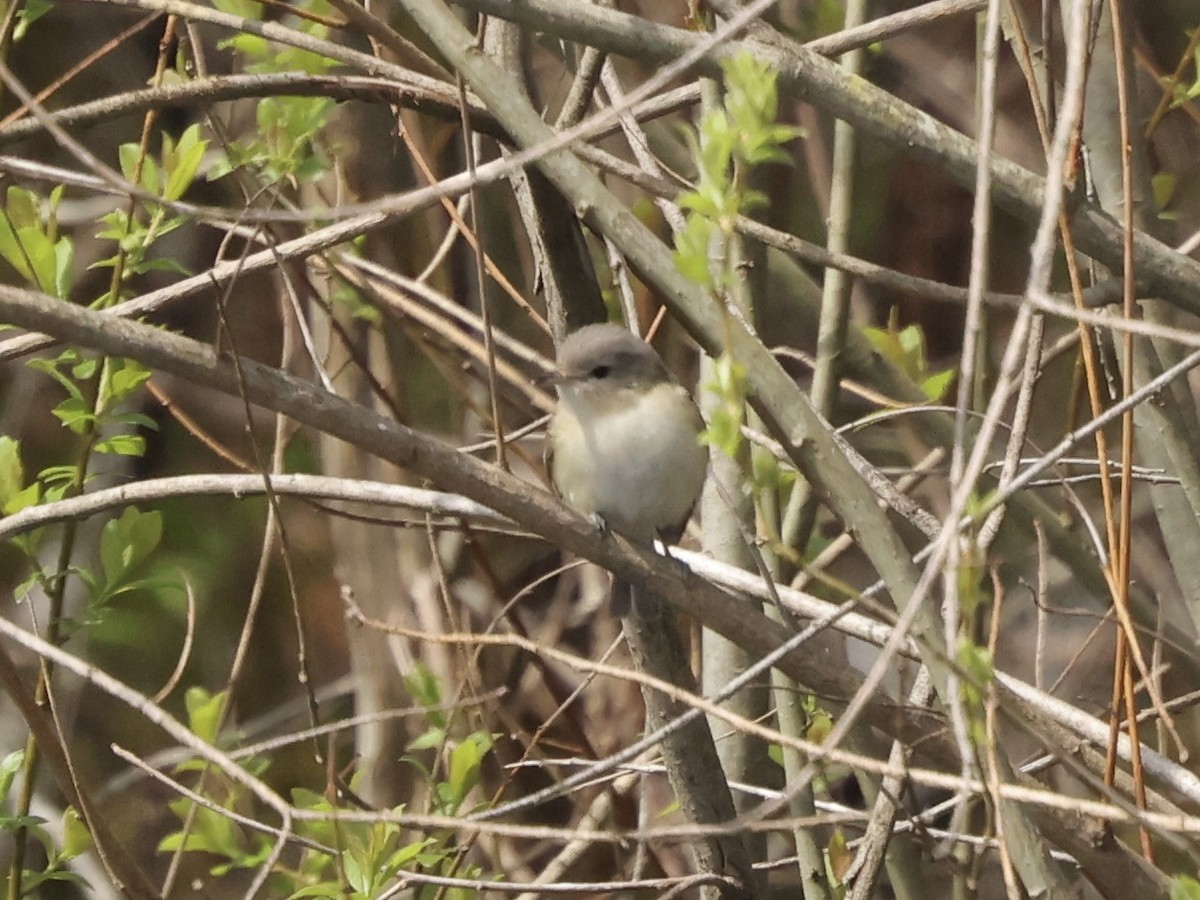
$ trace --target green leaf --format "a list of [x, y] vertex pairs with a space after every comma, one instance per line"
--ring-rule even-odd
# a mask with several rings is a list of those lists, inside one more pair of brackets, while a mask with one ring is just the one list
[[38, 478], [44, 485], [54, 485], [73, 484], [79, 475], [76, 467], [72, 465], [56, 465], [47, 467], [39, 472]]
[[959, 642], [957, 657], [958, 664], [973, 681], [980, 684], [984, 684], [992, 680], [994, 676], [994, 666], [992, 657], [987, 648], [978, 645], [966, 638], [961, 638]]
[[13, 31], [13, 42], [20, 42], [26, 34], [29, 27], [53, 8], [53, 4], [48, 0], [26, 0], [18, 10], [16, 25]]
[[123, 400], [132, 394], [151, 377], [151, 371], [140, 363], [129, 359], [122, 359], [111, 362], [109, 377], [109, 390], [114, 400]]
[[178, 145], [173, 148], [170, 161], [164, 151], [164, 170], [168, 173], [162, 195], [168, 200], [176, 200], [183, 196], [194, 180], [200, 164], [207, 149], [207, 141], [199, 140], [199, 125], [192, 124], [182, 135]]
[[91, 850], [93, 846], [93, 842], [91, 833], [77, 811], [72, 807], [68, 806], [64, 811], [62, 818], [63, 845], [58, 859], [63, 860], [73, 859]]
[[19, 230], [23, 228], [40, 228], [41, 224], [40, 205], [40, 198], [30, 190], [17, 186], [10, 186], [6, 193], [6, 212], [13, 227]]
[[1169, 893], [1170, 900], [1200, 900], [1200, 883], [1193, 878], [1185, 875], [1181, 875], [1171, 879]]
[[117, 598], [138, 591], [163, 594], [170, 591], [184, 591], [177, 578], [169, 575], [157, 575], [151, 577], [122, 582], [118, 585], [107, 585], [105, 592], [98, 598], [101, 603], [108, 603]]
[[211, 744], [216, 741], [221, 716], [226, 697], [226, 692], [210, 694], [200, 686], [192, 686], [185, 693], [185, 706], [187, 711], [189, 728], [201, 739]]
[[837, 886], [841, 885], [853, 862], [854, 856], [853, 852], [849, 850], [843, 833], [837, 828], [826, 847], [826, 857], [827, 871], [831, 878], [831, 883]]
[[240, 828], [226, 816], [214, 810], [196, 805], [191, 799], [181, 798], [168, 804], [172, 811], [182, 820], [192, 814], [192, 827], [185, 842], [180, 831], [166, 836], [158, 845], [159, 852], [172, 852], [179, 849], [212, 853], [230, 860], [243, 860], [247, 855], [243, 849], [243, 836]]
[[822, 743], [829, 735], [833, 727], [833, 719], [824, 709], [810, 714], [805, 734], [806, 739], [817, 744]]
[[216, 160], [209, 167], [205, 176], [206, 180], [210, 182], [215, 181], [229, 174], [237, 168], [241, 167], [242, 163], [239, 161], [235, 163], [228, 152], [219, 154]]
[[712, 221], [700, 215], [693, 215], [688, 218], [684, 229], [675, 235], [675, 246], [674, 261], [681, 274], [702, 288], [712, 289], [713, 281], [709, 260], [709, 248], [713, 231]]
[[17, 510], [9, 508], [10, 502], [25, 490], [25, 478], [23, 464], [20, 454], [20, 445], [18, 441], [6, 435], [0, 435], [0, 513], [8, 514]]
[[56, 210], [62, 191], [52, 191], [48, 215], [42, 214], [46, 204], [38, 194], [16, 185], [6, 190], [3, 214], [0, 218], [0, 255], [30, 284], [48, 294], [61, 298], [69, 293], [74, 250], [71, 240], [57, 237]]
[[213, 0], [213, 5], [222, 12], [252, 21], [259, 21], [262, 17], [263, 6], [253, 0]]
[[71, 367], [71, 376], [77, 380], [84, 380], [92, 378], [99, 367], [99, 360], [93, 356], [89, 358], [83, 359]]
[[46, 820], [38, 816], [32, 815], [11, 816], [9, 815], [0, 815], [0, 831], [15, 831], [21, 829], [28, 829], [45, 823]]
[[73, 349], [66, 349], [53, 359], [34, 358], [28, 361], [27, 365], [52, 377], [72, 397], [82, 400], [83, 395], [82, 391], [71, 376], [62, 371], [62, 367], [72, 367], [80, 363], [83, 358], [79, 352]]
[[25, 755], [23, 750], [16, 750], [9, 753], [0, 763], [0, 798], [7, 798], [16, 774], [23, 768]]
[[327, 811], [332, 808], [328, 800], [324, 795], [303, 787], [294, 787], [291, 791], [292, 803], [296, 808], [308, 811]]
[[113, 423], [133, 426], [145, 428], [152, 431], [158, 431], [158, 423], [145, 414], [136, 412], [123, 412], [112, 414], [108, 419]]
[[54, 296], [60, 299], [68, 299], [73, 285], [74, 262], [75, 252], [74, 243], [66, 237], [62, 237], [54, 244]]
[[151, 272], [164, 272], [184, 276], [191, 276], [193, 272], [177, 260], [169, 257], [155, 257], [150, 259], [139, 261], [126, 267], [128, 270], [136, 274], [145, 274]]
[[100, 548], [102, 570], [109, 586], [118, 585], [125, 576], [156, 549], [162, 537], [162, 514], [156, 511], [143, 513], [134, 507], [128, 507], [118, 518], [108, 521], [102, 530]]
[[[682, 198], [679, 205], [689, 213], [684, 230], [676, 234], [674, 260], [679, 271], [707, 291], [726, 287], [736, 275], [726, 264], [724, 271], [715, 271], [709, 254], [714, 236], [730, 237], [737, 215], [768, 205], [767, 195], [746, 187], [746, 169], [760, 163], [790, 161], [779, 145], [801, 134], [797, 129], [775, 123], [777, 100], [774, 72], [745, 52], [723, 62], [725, 93], [722, 105], [709, 109], [700, 121], [697, 134], [683, 132], [699, 171], [696, 187]], [[717, 428], [721, 444], [731, 443], [726, 422]]]
[[0, 255], [27, 281], [31, 280], [31, 272], [23, 250], [7, 216], [0, 214]]
[[710, 379], [706, 387], [723, 400], [710, 413], [707, 427], [701, 438], [702, 443], [715, 447], [734, 458], [740, 450], [742, 439], [741, 430], [744, 418], [746, 373], [744, 367], [737, 363], [729, 353], [724, 353], [713, 362]]
[[430, 837], [426, 839], [410, 844], [395, 851], [388, 859], [388, 867], [394, 872], [399, 870], [407, 863], [415, 859], [427, 849], [435, 845], [436, 841]]
[[25, 896], [36, 896], [42, 893], [35, 890], [38, 886], [50, 882], [66, 882], [86, 887], [90, 886], [88, 881], [79, 874], [68, 869], [53, 869], [43, 872], [33, 872], [25, 870], [22, 881]]
[[140, 185], [146, 193], [156, 194], [160, 193], [163, 180], [159, 164], [153, 156], [145, 155], [141, 163], [141, 178]]
[[898, 369], [913, 380], [920, 382], [927, 376], [927, 360], [924, 335], [920, 327], [916, 325], [910, 325], [900, 329], [896, 323], [894, 317], [885, 328], [865, 328], [864, 333], [878, 353]]
[[742, 417], [739, 410], [732, 409], [725, 403], [711, 410], [707, 427], [701, 436], [701, 440], [705, 445], [715, 447], [728, 456], [735, 457], [739, 451], [742, 438], [741, 431]]
[[62, 423], [75, 434], [85, 434], [97, 419], [91, 408], [81, 397], [68, 397], [62, 401], [51, 411]]
[[1178, 187], [1178, 179], [1176, 175], [1166, 172], [1161, 172], [1151, 176], [1151, 185], [1156, 209], [1160, 211], [1164, 210], [1175, 195]]
[[57, 251], [53, 241], [42, 230], [40, 225], [17, 228], [17, 238], [32, 270], [32, 275], [29, 279], [34, 287], [48, 294], [54, 295], [55, 291], [57, 266]]
[[485, 732], [474, 732], [458, 745], [451, 753], [448, 776], [448, 786], [453, 809], [457, 809], [466, 798], [467, 794], [478, 784], [481, 764], [483, 759], [492, 746], [492, 738]]
[[320, 884], [312, 885], [301, 889], [289, 895], [288, 900], [299, 900], [299, 898], [318, 897], [335, 898], [340, 898], [344, 896], [341, 886], [333, 882], [326, 882]]
[[371, 882], [369, 867], [362, 866], [357, 856], [349, 851], [345, 851], [342, 855], [343, 870], [348, 886], [362, 894], [369, 894], [373, 886]]
[[[440, 682], [428, 666], [418, 663], [408, 675], [404, 676], [403, 681], [405, 687], [416, 703], [425, 706], [436, 706], [442, 703], [442, 692]], [[438, 714], [430, 711], [431, 721], [433, 716]]]
[[444, 743], [446, 736], [443, 729], [436, 727], [430, 727], [423, 733], [412, 740], [409, 744], [406, 749], [412, 751], [436, 748], [440, 746]]
[[136, 143], [127, 143], [120, 145], [118, 151], [118, 158], [121, 171], [127, 182], [136, 183], [138, 161], [142, 155], [140, 146]]
[[134, 223], [130, 232], [119, 239], [118, 246], [121, 251], [135, 257], [135, 260], [140, 258], [141, 252], [147, 244], [147, 231], [138, 223]]
[[[708, 189], [703, 190], [690, 191], [683, 194], [679, 200], [680, 207], [706, 219], [716, 219], [721, 214], [723, 207], [723, 195]], [[711, 227], [711, 223], [707, 223]]]
[[957, 369], [947, 369], [929, 375], [920, 381], [920, 388], [929, 401], [934, 402], [941, 400], [945, 395], [957, 374]]
[[0, 509], [0, 515], [12, 515], [26, 508], [37, 505], [41, 498], [41, 487], [37, 482], [33, 482], [22, 490], [6, 499]]
[[96, 238], [111, 240], [120, 240], [129, 232], [131, 225], [129, 217], [125, 210], [119, 209], [101, 216], [99, 220], [105, 227], [96, 232]]
[[133, 457], [141, 457], [145, 452], [146, 444], [145, 440], [141, 435], [127, 434], [120, 434], [101, 440], [95, 444], [95, 452], [118, 456]]

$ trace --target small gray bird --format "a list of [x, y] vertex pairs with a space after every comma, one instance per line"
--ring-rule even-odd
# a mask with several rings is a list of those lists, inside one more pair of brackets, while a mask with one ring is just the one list
[[[544, 458], [555, 489], [568, 505], [637, 544], [650, 546], [657, 535], [668, 545], [679, 540], [702, 488], [706, 474], [708, 453], [697, 439], [704, 426], [699, 410], [686, 390], [676, 382], [650, 344], [615, 324], [588, 325], [572, 334], [559, 346], [556, 385], [559, 401], [548, 426]], [[628, 593], [614, 586], [614, 613], [624, 616], [628, 611]]]

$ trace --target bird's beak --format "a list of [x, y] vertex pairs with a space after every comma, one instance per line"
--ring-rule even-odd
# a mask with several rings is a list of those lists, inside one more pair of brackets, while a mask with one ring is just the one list
[[543, 389], [547, 389], [556, 387], [566, 381], [566, 377], [556, 370], [536, 375], [533, 380], [535, 385]]

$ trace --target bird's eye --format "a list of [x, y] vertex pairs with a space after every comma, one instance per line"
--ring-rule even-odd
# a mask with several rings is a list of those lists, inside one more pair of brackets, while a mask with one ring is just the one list
[[602, 379], [607, 377], [610, 371], [610, 367], [606, 365], [599, 365], [590, 370], [590, 377], [597, 379]]

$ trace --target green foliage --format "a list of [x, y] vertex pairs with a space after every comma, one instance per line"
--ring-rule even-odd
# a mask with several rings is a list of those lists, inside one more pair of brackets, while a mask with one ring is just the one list
[[755, 448], [751, 455], [752, 479], [754, 484], [765, 490], [780, 491], [790, 490], [795, 484], [797, 477], [795, 469], [781, 464], [775, 454], [764, 449], [760, 452], [756, 452], [762, 448]]
[[[224, 157], [209, 172], [209, 179], [219, 178], [238, 168], [250, 169], [270, 183], [286, 180], [300, 182], [315, 179], [329, 169], [329, 156], [318, 140], [336, 105], [332, 99], [317, 97], [263, 97], [258, 103], [256, 113], [257, 130], [254, 138], [244, 142], [231, 142]], [[339, 64], [335, 61], [303, 49], [273, 45], [256, 35], [242, 33], [221, 42], [220, 47], [234, 50], [244, 59], [246, 71], [253, 73], [268, 73], [297, 71], [313, 74], [323, 74]], [[262, 18], [262, 5], [248, 0], [216, 0], [217, 8], [253, 21]], [[329, 27], [302, 17], [295, 26], [299, 31], [322, 40], [328, 37]], [[296, 6], [322, 15], [329, 9], [325, 2], [300, 2]]]
[[228, 695], [224, 692], [213, 694], [198, 686], [191, 686], [185, 693], [185, 704], [189, 727], [199, 738], [210, 744], [216, 744], [223, 712]]
[[[336, 61], [300, 48], [274, 45], [255, 34], [241, 33], [220, 42], [221, 49], [233, 49], [245, 58], [247, 71], [263, 74], [284, 71], [298, 71], [310, 74], [323, 74], [338, 65]], [[255, 0], [214, 0], [214, 6], [223, 12], [251, 21], [262, 21], [264, 6]], [[297, 30], [320, 41], [329, 37], [329, 27], [310, 18], [299, 18], [296, 24]], [[307, 2], [302, 1], [292, 4], [297, 8], [322, 17], [331, 11], [330, 5], [322, 0]]]
[[833, 897], [839, 900], [846, 895], [847, 889], [843, 879], [850, 870], [855, 854], [849, 848], [843, 831], [838, 827], [831, 836], [825, 851], [826, 878], [833, 889]]
[[1200, 900], [1200, 882], [1189, 876], [1181, 875], [1171, 879], [1169, 896], [1171, 900]]
[[[24, 751], [13, 751], [0, 762], [0, 797], [7, 799], [12, 788], [15, 777], [22, 769], [25, 756]], [[12, 831], [30, 824], [40, 824], [46, 822], [41, 817], [28, 815], [22, 816], [0, 815], [0, 830]]]
[[156, 511], [143, 513], [131, 506], [118, 517], [107, 522], [102, 531], [100, 543], [100, 572], [82, 571], [80, 576], [89, 589], [89, 622], [98, 621], [114, 601], [135, 591], [177, 586], [176, 580], [159, 577], [136, 577], [143, 568], [146, 560], [159, 546], [162, 536], [162, 515]]
[[[441, 684], [431, 670], [423, 664], [417, 663], [409, 674], [404, 676], [403, 681], [406, 689], [416, 704], [427, 707], [425, 714], [426, 722], [440, 730], [445, 730], [446, 718], [443, 712], [435, 708], [443, 702]], [[440, 736], [437, 743], [441, 742]]]
[[[59, 847], [49, 832], [44, 827], [46, 820], [42, 817], [25, 814], [10, 815], [0, 812], [0, 831], [12, 834], [22, 830], [33, 836], [43, 847], [47, 864], [42, 870], [23, 869], [21, 876], [22, 896], [38, 896], [40, 887], [50, 882], [71, 882], [86, 887], [87, 881], [67, 867], [70, 861], [91, 848], [90, 835], [73, 808], [69, 807], [64, 810], [61, 824], [64, 836], [63, 846]], [[0, 809], [9, 807], [8, 801], [16, 775], [25, 767], [25, 751], [14, 751], [0, 761]]]
[[845, 4], [840, 0], [814, 0], [814, 2], [805, 4], [798, 10], [801, 23], [800, 33], [803, 40], [810, 40], [837, 32], [844, 27], [845, 17]]
[[[185, 273], [180, 263], [159, 253], [160, 241], [191, 221], [171, 208], [203, 177], [217, 177], [234, 165], [252, 166], [260, 179], [303, 181], [329, 168], [328, 153], [317, 143], [335, 105], [325, 97], [265, 98], [257, 107], [255, 133], [206, 172], [212, 154], [199, 124], [176, 136], [162, 135], [157, 149], [148, 153], [145, 142], [120, 145], [115, 165], [139, 193], [133, 206], [122, 205], [100, 218], [96, 236], [111, 243], [94, 267], [112, 270], [109, 291], [81, 301], [102, 309], [120, 300], [135, 277], [154, 272]], [[55, 502], [83, 491], [95, 453], [138, 457], [146, 451], [145, 429], [156, 426], [136, 408], [151, 372], [131, 360], [105, 358], [69, 346], [30, 363], [62, 390], [51, 411], [63, 426], [68, 452], [37, 473], [27, 472], [18, 441], [0, 435], [0, 514], [9, 515], [35, 504]], [[479, 878], [484, 873], [461, 860], [454, 833], [416, 836], [389, 822], [345, 823], [325, 796], [300, 790], [297, 804], [329, 813], [322, 821], [297, 823], [299, 835], [323, 841], [324, 849], [306, 849], [298, 870], [279, 861], [272, 873], [279, 895], [376, 897], [408, 869]], [[143, 593], [178, 589], [178, 578], [163, 576], [156, 558], [161, 552], [165, 520], [160, 512], [128, 508], [103, 524], [95, 560], [58, 571], [45, 571], [37, 548], [44, 529], [23, 535], [12, 542], [26, 556], [31, 573], [19, 593], [36, 584], [60, 593], [68, 577], [77, 576], [87, 589], [88, 603], [80, 622], [72, 622], [56, 612], [55, 629], [90, 628]], [[207, 806], [182, 797], [168, 805], [181, 824], [158, 845], [163, 852], [200, 853], [214, 875], [260, 868], [271, 855], [277, 837], [247, 825], [244, 818], [269, 819], [270, 813], [246, 787], [198, 757], [177, 765], [176, 774], [203, 793]], [[45, 195], [13, 185], [0, 194], [0, 267], [11, 269], [8, 278], [60, 299], [72, 299], [75, 247], [59, 230], [60, 186]], [[482, 767], [492, 747], [492, 735], [482, 731], [459, 736], [444, 713], [431, 708], [423, 748], [411, 748], [429, 781], [432, 808], [440, 812], [460, 811], [480, 784]], [[69, 811], [61, 850], [52, 845], [40, 819], [23, 810], [7, 816], [0, 808], [0, 832], [21, 832], [45, 845], [45, 871], [23, 873], [22, 893], [38, 895], [47, 880], [73, 878], [65, 863], [88, 847], [87, 828]], [[269, 44], [252, 35], [237, 35], [225, 45], [241, 56], [246, 71], [325, 73], [337, 63], [306, 51]], [[185, 696], [189, 725], [201, 739], [215, 744], [229, 697], [192, 687]], [[0, 800], [6, 799], [25, 757], [18, 753], [0, 762]], [[252, 19], [262, 18], [262, 4], [248, 0], [213, 0], [219, 8]], [[17, 14], [17, 37], [49, 7], [45, 0], [28, 0]], [[416, 675], [414, 685], [433, 707], [441, 703], [441, 688], [428, 672]], [[357, 315], [377, 321], [379, 315], [344, 284], [336, 301], [351, 304]], [[302, 18], [294, 28], [325, 39], [328, 27]], [[263, 774], [270, 761], [257, 757], [241, 763], [248, 773]], [[324, 4], [302, 2], [295, 5], [322, 11]], [[168, 74], [178, 80], [187, 67]]]
[[[288, 891], [291, 898], [312, 897], [349, 897], [363, 900], [376, 896], [389, 886], [408, 868], [415, 866], [428, 869], [440, 869], [448, 859], [447, 849], [432, 837], [405, 842], [401, 826], [391, 821], [360, 822], [354, 821], [336, 821], [337, 808], [323, 796], [307, 789], [299, 788], [292, 792], [293, 805], [306, 811], [327, 814], [328, 818], [298, 822], [297, 829], [302, 836], [326, 846], [343, 848], [339, 854], [306, 849], [298, 868], [276, 878], [278, 887]], [[398, 816], [403, 810], [402, 806], [391, 811]]]
[[806, 740], [816, 743], [822, 743], [833, 729], [833, 717], [825, 708], [821, 706], [816, 696], [810, 694], [805, 696], [803, 706], [806, 722], [804, 734]]
[[[0, 513], [9, 514], [38, 503], [53, 503], [79, 492], [87, 481], [90, 453], [140, 457], [145, 451], [145, 438], [134, 429], [157, 427], [150, 417], [124, 408], [149, 378], [149, 370], [133, 360], [89, 357], [76, 348], [66, 348], [53, 357], [31, 359], [28, 364], [55, 380], [67, 394], [51, 411], [67, 430], [80, 438], [87, 454], [70, 463], [47, 465], [32, 482], [27, 483], [17, 444], [9, 438], [0, 438]], [[76, 570], [87, 586], [91, 599], [87, 622], [97, 622], [115, 599], [137, 588], [175, 586], [166, 579], [129, 580], [128, 575], [133, 563], [144, 558], [144, 535], [131, 535], [123, 531], [138, 513], [128, 509], [118, 521], [108, 523], [103, 533], [100, 574]], [[44, 531], [40, 529], [14, 538], [13, 543], [28, 559], [33, 570], [17, 592], [23, 595], [35, 582], [49, 586], [67, 573], [43, 573], [36, 555]], [[118, 567], [117, 556], [130, 553], [128, 566]], [[158, 521], [158, 513], [148, 514], [144, 522]], [[162, 522], [152, 543], [156, 546]]]
[[[94, 268], [119, 268], [123, 282], [134, 276], [154, 271], [164, 271], [189, 274], [178, 262], [168, 257], [150, 257], [150, 250], [159, 239], [187, 223], [188, 219], [185, 215], [172, 215], [166, 203], [145, 203], [145, 214], [122, 207], [114, 210], [100, 218], [104, 226], [96, 236], [116, 242], [118, 252], [93, 264]], [[177, 142], [165, 133], [162, 138], [162, 147], [158, 159], [142, 153], [139, 143], [126, 143], [119, 148], [118, 156], [122, 173], [126, 179], [148, 193], [169, 202], [181, 199], [194, 182], [208, 145], [200, 136], [199, 126], [194, 124], [185, 130]]]
[[[185, 826], [165, 836], [158, 845], [159, 852], [201, 852], [219, 858], [209, 869], [215, 877], [238, 869], [255, 869], [270, 856], [274, 843], [273, 838], [261, 831], [246, 828], [222, 811], [250, 816], [255, 812], [254, 800], [248, 789], [225, 773], [199, 758], [192, 758], [175, 767], [178, 775], [194, 774], [200, 779], [209, 806], [200, 805], [185, 796], [172, 801], [167, 806]], [[228, 693], [211, 694], [200, 687], [192, 687], [184, 694], [189, 728], [209, 745], [216, 742], [223, 710], [228, 701]], [[266, 771], [268, 762], [260, 757], [252, 757], [243, 763], [246, 770], [257, 777]]]
[[956, 575], [959, 603], [964, 619], [971, 620], [979, 609], [985, 605], [989, 598], [984, 588], [984, 580], [986, 576], [986, 561], [974, 543], [965, 543]]
[[82, 383], [91, 378], [96, 361], [92, 358], [85, 359], [80, 351], [68, 348], [55, 357], [29, 360], [30, 367], [48, 374], [63, 387], [68, 396], [51, 411], [69, 430], [78, 435], [85, 434], [94, 427], [98, 417], [92, 411], [92, 406], [84, 392]]
[[0, 515], [10, 515], [37, 503], [40, 497], [40, 485], [35, 481], [29, 484], [25, 483], [24, 467], [21, 459], [19, 442], [8, 436], [0, 435]]
[[956, 369], [930, 370], [923, 331], [915, 324], [900, 329], [893, 316], [886, 328], [865, 328], [864, 332], [876, 350], [889, 362], [917, 384], [930, 402], [936, 402], [942, 399], [953, 382], [956, 375]]
[[776, 74], [748, 53], [723, 61], [725, 92], [723, 104], [707, 111], [698, 125], [698, 136], [685, 131], [698, 167], [697, 187], [680, 197], [680, 204], [687, 215], [684, 229], [675, 236], [675, 263], [683, 274], [706, 289], [723, 290], [735, 274], [731, 271], [712, 273], [709, 254], [714, 240], [732, 236], [737, 216], [766, 205], [766, 196], [745, 186], [747, 170], [762, 163], [789, 161], [781, 146], [802, 134], [801, 130], [775, 123], [777, 103]]
[[[321, 793], [301, 785], [290, 790], [294, 807], [317, 816], [295, 820], [294, 832], [305, 843], [298, 859], [277, 862], [270, 876], [273, 897], [346, 897], [364, 900], [382, 895], [410, 870], [476, 879], [485, 877], [483, 870], [462, 860], [452, 831], [412, 838], [400, 824], [384, 816], [367, 822], [344, 819], [331, 791]], [[160, 852], [202, 853], [212, 858], [208, 869], [214, 876], [260, 867], [270, 856], [275, 836], [243, 826], [231, 814], [262, 819], [260, 805], [246, 788], [197, 757], [175, 767], [179, 775], [195, 775], [209, 805], [203, 807], [184, 797], [170, 803], [170, 809], [182, 823], [191, 822], [168, 835], [158, 844]], [[481, 766], [492, 745], [492, 735], [477, 731], [458, 741], [449, 736], [446, 713], [434, 708], [426, 710], [427, 731], [410, 746], [428, 748], [444, 761], [445, 776], [432, 774], [442, 766], [429, 766], [405, 756], [429, 781], [433, 813], [451, 815], [460, 812], [470, 792], [478, 786]], [[205, 743], [216, 744], [228, 694], [213, 694], [194, 686], [185, 693], [188, 727]], [[417, 702], [434, 706], [442, 704], [442, 687], [427, 668], [419, 667], [405, 680]], [[256, 777], [267, 770], [268, 761], [256, 756], [242, 764]], [[351, 778], [350, 791], [359, 793], [359, 776]], [[393, 818], [403, 813], [404, 806], [389, 810]], [[470, 896], [452, 890], [446, 896]]]
[[741, 447], [743, 439], [741, 429], [743, 419], [746, 395], [746, 373], [744, 367], [735, 361], [729, 353], [723, 353], [713, 362], [712, 377], [705, 387], [721, 400], [709, 413], [707, 428], [701, 436], [701, 442], [716, 447], [729, 456], [736, 457]]
[[780, 149], [781, 145], [801, 136], [801, 129], [775, 123], [778, 107], [775, 73], [749, 53], [742, 53], [722, 62], [726, 88], [724, 108], [728, 117], [730, 157], [734, 163], [752, 166], [768, 162], [789, 162], [789, 157]]
[[20, 6], [16, 14], [16, 22], [13, 32], [13, 42], [19, 42], [24, 38], [30, 26], [52, 9], [54, 4], [48, 0], [26, 0]]
[[468, 794], [479, 784], [481, 767], [484, 758], [493, 747], [493, 738], [488, 732], [476, 731], [468, 735], [449, 751], [449, 759], [446, 779], [433, 784], [437, 810], [449, 815], [457, 813], [467, 798]]
[[78, 466], [70, 465], [52, 465], [41, 470], [38, 475], [38, 479], [44, 487], [43, 502], [54, 502], [61, 499], [80, 482]]
[[335, 306], [340, 306], [349, 310], [353, 318], [363, 321], [377, 327], [381, 326], [383, 322], [383, 317], [378, 307], [366, 300], [358, 289], [343, 279], [335, 277], [332, 281], [329, 293], [329, 302]]
[[[403, 682], [416, 703], [425, 706], [426, 730], [411, 741], [403, 759], [418, 770], [428, 783], [433, 793], [436, 812], [450, 816], [458, 812], [470, 792], [478, 785], [482, 761], [493, 745], [493, 737], [486, 732], [474, 731], [456, 743], [449, 732], [450, 724], [445, 714], [434, 707], [442, 703], [441, 685], [429, 669], [422, 664], [417, 664]], [[429, 766], [414, 754], [428, 750], [442, 750], [447, 773], [444, 781], [435, 776], [440, 766]]]
[[[221, 858], [222, 862], [214, 864], [210, 869], [211, 875], [220, 876], [237, 869], [256, 869], [269, 857], [273, 846], [272, 840], [260, 831], [249, 830], [217, 810], [195, 804], [189, 798], [179, 798], [168, 803], [169, 809], [183, 822], [191, 815], [191, 826], [186, 832], [182, 829], [168, 835], [159, 842], [159, 852], [203, 852]], [[224, 808], [234, 812], [235, 792], [229, 791]]]
[[[120, 427], [157, 429], [156, 423], [143, 413], [116, 410], [118, 406], [135, 394], [150, 376], [150, 371], [136, 361], [125, 359], [101, 359], [85, 356], [78, 349], [68, 348], [52, 358], [39, 358], [28, 361], [30, 366], [52, 377], [68, 394], [51, 412], [75, 435], [86, 436], [106, 432], [94, 445], [95, 452], [126, 456], [140, 456], [145, 450], [145, 440], [141, 435], [125, 431], [110, 433]], [[98, 393], [96, 401], [90, 400], [87, 392], [94, 384]]]
[[[1193, 48], [1193, 63], [1194, 79], [1190, 84], [1185, 81], [1171, 81], [1165, 78], [1163, 80], [1164, 86], [1170, 90], [1172, 95], [1172, 108], [1179, 107], [1200, 96], [1200, 43]], [[1196, 32], [1187, 32], [1189, 39], [1194, 40]]]
[[0, 215], [0, 255], [30, 287], [60, 299], [66, 299], [71, 292], [74, 245], [69, 238], [58, 234], [57, 212], [63, 193], [63, 186], [54, 187], [46, 201], [32, 191], [15, 185], [8, 188]]
[[[804, 694], [799, 708], [803, 718], [800, 729], [800, 737], [815, 744], [820, 744], [827, 738], [833, 727], [834, 720], [832, 714], [822, 706], [816, 695]], [[781, 744], [773, 743], [768, 746], [768, 757], [782, 768], [784, 764], [784, 751]]]
[[964, 635], [959, 638], [956, 660], [964, 675], [961, 684], [961, 694], [968, 721], [968, 725], [971, 739], [976, 746], [983, 747], [988, 743], [985, 722], [985, 704], [988, 686], [994, 678], [994, 661], [991, 654], [987, 649], [976, 644]]
[[[685, 226], [675, 237], [674, 263], [686, 277], [708, 290], [724, 294], [738, 274], [728, 263], [717, 272], [711, 264], [715, 242], [723, 242], [725, 249], [716, 248], [715, 258], [728, 261], [737, 216], [766, 204], [766, 197], [746, 186], [746, 175], [751, 168], [764, 163], [789, 161], [781, 146], [801, 134], [798, 129], [776, 124], [777, 98], [775, 73], [747, 53], [722, 62], [725, 90], [722, 104], [707, 111], [698, 124], [698, 136], [685, 132], [698, 166], [697, 188], [682, 195], [680, 203], [686, 214]], [[746, 374], [743, 367], [726, 352], [715, 361], [713, 379], [707, 386], [721, 401], [711, 414], [702, 441], [734, 457], [742, 447], [741, 426], [744, 418]]]
[[141, 513], [134, 507], [129, 507], [117, 518], [109, 521], [104, 527], [100, 545], [102, 572], [107, 584], [122, 584], [128, 576], [159, 544], [162, 534], [161, 514], [157, 512]]
[[[101, 533], [99, 571], [73, 569], [87, 587], [89, 599], [85, 624], [99, 622], [115, 601], [137, 590], [178, 589], [177, 579], [159, 576], [138, 578], [139, 570], [161, 542], [163, 527], [160, 512], [143, 513], [131, 507], [106, 523]], [[89, 434], [103, 425], [154, 425], [144, 415], [133, 413], [92, 412], [78, 380], [92, 379], [101, 361], [68, 349], [52, 359], [33, 360], [30, 364], [52, 376], [69, 394], [52, 412], [75, 434]], [[0, 512], [7, 515], [41, 502], [55, 502], [77, 491], [86, 480], [80, 465], [54, 465], [44, 468], [35, 480], [27, 484], [18, 442], [0, 435]], [[142, 366], [126, 360], [112, 360], [107, 380], [106, 407], [116, 403], [138, 390], [149, 374]], [[33, 563], [33, 572], [17, 593], [23, 594], [37, 581], [47, 585], [64, 573], [43, 573], [37, 561], [37, 551], [42, 534], [41, 529], [15, 538], [12, 543]], [[115, 433], [94, 443], [95, 452], [138, 456], [144, 451], [144, 439], [138, 435]]]
[[257, 116], [259, 139], [245, 148], [240, 164], [252, 166], [261, 170], [262, 176], [272, 181], [291, 178], [297, 181], [313, 180], [329, 169], [329, 160], [317, 141], [317, 135], [327, 124], [335, 105], [333, 100], [325, 98], [278, 97], [264, 99], [258, 103]]
[[1178, 193], [1179, 181], [1175, 174], [1164, 172], [1154, 174], [1151, 178], [1151, 188], [1158, 219], [1165, 221], [1174, 221], [1180, 218], [1179, 213], [1169, 208]]

